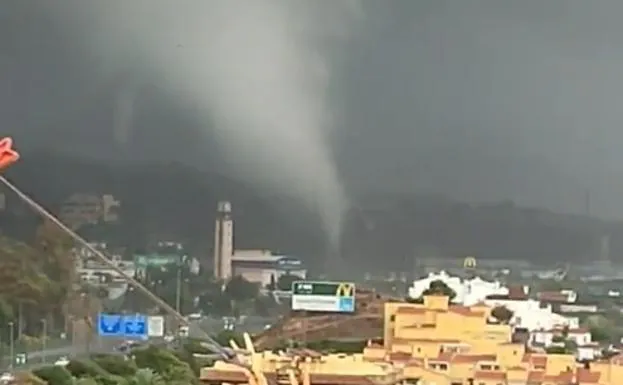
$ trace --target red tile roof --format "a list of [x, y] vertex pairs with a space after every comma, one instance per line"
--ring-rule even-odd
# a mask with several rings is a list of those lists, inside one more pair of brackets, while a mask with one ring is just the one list
[[528, 297], [524, 291], [524, 288], [521, 286], [513, 285], [508, 288], [510, 290], [509, 291], [508, 295], [509, 299], [518, 300], [524, 300], [528, 298]]
[[545, 376], [545, 373], [542, 371], [530, 371], [528, 372], [527, 381], [529, 383], [542, 383]]
[[537, 293], [537, 298], [542, 301], [551, 302], [567, 302], [569, 297], [565, 294], [558, 292], [539, 292], [541, 293]]
[[548, 375], [543, 378], [546, 380], [554, 383], [567, 384], [573, 383], [590, 384], [598, 384], [601, 376], [601, 374], [597, 372], [592, 372], [588, 369], [578, 367], [576, 371], [568, 371], [562, 372], [557, 375]]
[[482, 361], [496, 361], [498, 357], [494, 354], [457, 354], [452, 357], [452, 363], [459, 363], [457, 364], [466, 363], [476, 363]]
[[208, 371], [199, 379], [203, 382], [233, 383], [247, 383], [249, 380], [245, 374], [241, 371], [219, 370], [213, 369]]
[[546, 366], [547, 362], [547, 357], [545, 354], [525, 353], [522, 359], [522, 362], [527, 363], [529, 363], [534, 366], [542, 367]]
[[396, 309], [396, 314], [422, 314], [426, 312], [426, 309], [418, 307], [407, 306], [403, 306]]
[[374, 385], [374, 381], [366, 376], [350, 375], [319, 374], [310, 374], [310, 383], [316, 385], [333, 385], [337, 384], [342, 385]]
[[393, 362], [403, 362], [411, 360], [412, 357], [411, 354], [404, 352], [392, 352], [394, 353], [389, 353], [387, 356], [388, 360], [392, 361]]

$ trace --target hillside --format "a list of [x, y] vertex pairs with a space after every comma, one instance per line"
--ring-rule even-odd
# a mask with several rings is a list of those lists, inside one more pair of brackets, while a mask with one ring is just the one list
[[[122, 202], [121, 223], [106, 230], [106, 235], [117, 243], [140, 249], [150, 242], [163, 239], [178, 239], [189, 243], [193, 251], [207, 256], [211, 247], [214, 213], [217, 200], [227, 199], [233, 202], [236, 216], [236, 244], [242, 248], [264, 248], [305, 258], [318, 267], [323, 266], [326, 247], [317, 217], [289, 198], [277, 196], [261, 196], [243, 183], [221, 175], [204, 173], [179, 164], [143, 165], [113, 165], [48, 155], [27, 156], [8, 175], [25, 190], [55, 211], [64, 197], [73, 192], [113, 193]], [[623, 250], [623, 226], [586, 217], [558, 214], [542, 210], [517, 207], [509, 202], [487, 205], [471, 205], [431, 196], [397, 196], [388, 195], [362, 198], [347, 215], [342, 245], [342, 254], [345, 261], [361, 270], [389, 270], [409, 266], [411, 257], [451, 257], [475, 255], [481, 258], [523, 258], [535, 261], [565, 262], [597, 256], [600, 236], [607, 233], [612, 235], [611, 256], [618, 256]], [[11, 214], [2, 215], [2, 224], [5, 231], [14, 232], [34, 224], [15, 203], [9, 202]]]

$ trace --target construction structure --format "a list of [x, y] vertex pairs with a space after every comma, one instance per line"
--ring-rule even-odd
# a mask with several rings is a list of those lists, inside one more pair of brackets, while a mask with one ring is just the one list
[[233, 349], [237, 353], [239, 362], [246, 362], [246, 368], [221, 361], [217, 361], [213, 367], [203, 368], [200, 373], [200, 382], [207, 384], [238, 384], [261, 385], [275, 384], [292, 385], [348, 384], [359, 385], [390, 385], [403, 382], [405, 378], [401, 369], [389, 363], [385, 364], [368, 361], [362, 354], [351, 356], [340, 354], [323, 355], [307, 349], [295, 349], [274, 353], [269, 351], [257, 352], [248, 335], [245, 335], [245, 349], [240, 349], [235, 343], [230, 342]]
[[383, 334], [383, 311], [385, 302], [393, 300], [393, 299], [379, 295], [375, 292], [359, 289], [356, 293], [356, 301], [357, 305], [355, 313], [346, 314], [342, 313], [302, 312], [293, 311], [271, 327], [254, 337], [255, 346], [260, 349], [272, 349], [288, 341], [302, 341], [307, 342], [336, 339], [356, 339], [363, 340], [381, 338]]
[[232, 259], [234, 251], [234, 235], [231, 203], [226, 201], [222, 201], [218, 203], [215, 224], [214, 260], [213, 270], [214, 278], [220, 281], [228, 281], [232, 276]]

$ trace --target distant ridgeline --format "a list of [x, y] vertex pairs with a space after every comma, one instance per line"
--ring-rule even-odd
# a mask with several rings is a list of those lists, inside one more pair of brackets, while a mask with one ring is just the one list
[[[190, 255], [210, 255], [216, 205], [219, 200], [228, 199], [236, 208], [236, 247], [244, 248], [263, 247], [283, 253], [300, 256], [310, 268], [317, 270], [324, 266], [330, 253], [317, 216], [290, 198], [263, 196], [242, 183], [214, 173], [204, 173], [178, 164], [133, 166], [118, 166], [52, 156], [30, 156], [10, 172], [10, 177], [25, 190], [58, 213], [63, 201], [73, 194], [84, 193], [109, 194], [122, 204], [117, 210], [119, 221], [92, 226], [107, 228], [103, 235], [114, 239], [97, 238], [133, 248], [141, 248], [157, 239], [175, 239], [188, 244]], [[555, 214], [544, 210], [518, 208], [511, 204], [479, 206], [423, 197], [393, 199], [390, 194], [377, 198], [384, 204], [375, 204], [373, 199], [359, 205], [345, 216], [340, 255], [345, 269], [363, 272], [378, 269], [385, 271], [399, 271], [419, 257], [452, 257], [473, 255], [480, 259], [523, 259], [537, 261], [576, 261], [600, 258], [609, 259], [611, 255], [623, 255], [623, 226], [579, 216]], [[10, 195], [0, 200], [0, 224], [4, 232], [30, 226], [26, 209]], [[602, 240], [605, 235], [609, 236], [608, 253], [604, 256]], [[90, 228], [82, 230], [88, 237]]]

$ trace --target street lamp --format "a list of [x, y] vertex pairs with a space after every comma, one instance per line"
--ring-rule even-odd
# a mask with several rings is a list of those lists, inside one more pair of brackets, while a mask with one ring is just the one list
[[[177, 270], [176, 285], [176, 312], [180, 313], [181, 308], [181, 304], [182, 274], [182, 270], [187, 259], [187, 255], [181, 255], [178, 260]], [[182, 246], [178, 244], [180, 247]]]
[[14, 347], [15, 349], [14, 342], [14, 325], [13, 321], [8, 323], [9, 329], [9, 336], [10, 342], [9, 340], [10, 352], [10, 358], [11, 362], [10, 367], [12, 368], [14, 367], [15, 359], [15, 354]]
[[47, 333], [48, 335], [47, 326], [47, 320], [45, 319], [41, 319], [42, 327], [42, 335], [41, 360], [44, 365], [46, 362], [47, 338], [48, 338]]

